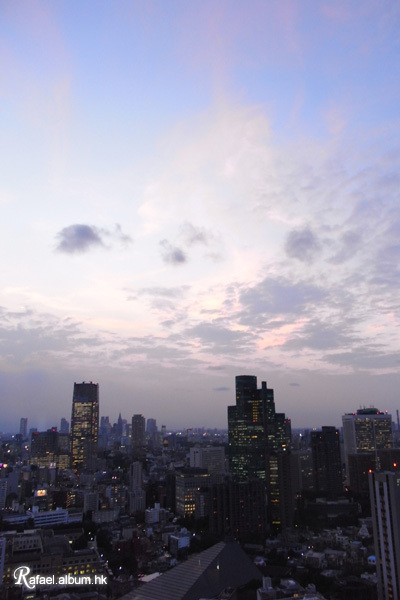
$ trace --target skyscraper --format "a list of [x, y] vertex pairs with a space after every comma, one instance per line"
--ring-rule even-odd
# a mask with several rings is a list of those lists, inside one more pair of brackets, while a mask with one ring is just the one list
[[[273, 431], [268, 431], [266, 425], [266, 416], [267, 398], [262, 396], [257, 388], [257, 376], [242, 375], [236, 377], [236, 406], [228, 406], [228, 436], [229, 468], [234, 479], [238, 481], [245, 481], [252, 477], [256, 477], [265, 481], [266, 477], [266, 453], [269, 436], [273, 437]], [[273, 390], [269, 390], [272, 394], [271, 398], [273, 402]]]
[[69, 434], [69, 423], [66, 418], [61, 418], [60, 427], [60, 433]]
[[267, 388], [266, 382], [262, 382], [262, 388], [257, 390], [257, 376], [242, 375], [236, 377], [236, 406], [228, 406], [228, 440], [229, 464], [230, 472], [237, 481], [255, 477], [265, 480], [267, 476], [267, 455], [276, 451], [280, 451], [288, 448], [290, 435], [289, 421], [284, 414], [275, 412], [274, 390]]
[[400, 480], [400, 473], [386, 472], [369, 473], [371, 509], [376, 558], [376, 566], [378, 581], [378, 600], [398, 600], [400, 596]]
[[28, 419], [22, 417], [20, 420], [20, 435], [21, 435], [23, 440], [25, 440], [27, 437], [27, 427]]
[[346, 470], [348, 473], [348, 455], [363, 452], [376, 452], [380, 449], [393, 447], [392, 420], [391, 415], [383, 412], [373, 407], [356, 410], [358, 413], [349, 413], [342, 416], [343, 428], [344, 449], [346, 466]]
[[89, 383], [82, 383], [74, 383], [74, 388], [72, 405], [71, 426], [71, 442], [72, 464], [73, 468], [78, 471], [85, 470], [94, 470], [97, 456], [99, 413], [99, 385], [91, 382]]
[[68, 434], [58, 432], [56, 426], [44, 432], [33, 432], [31, 440], [31, 463], [41, 467], [49, 467], [54, 466], [63, 469], [70, 468], [70, 442]]
[[[248, 481], [256, 478], [265, 482], [267, 492], [269, 517], [271, 524], [275, 529], [279, 529], [284, 525], [290, 525], [293, 501], [290, 486], [290, 463], [289, 456], [290, 428], [284, 414], [275, 412], [274, 391], [267, 388], [266, 382], [262, 382], [261, 390], [257, 388], [257, 376], [242, 375], [236, 377], [236, 406], [228, 406], [228, 441], [229, 469], [235, 482]], [[283, 485], [285, 479], [287, 484]]]
[[145, 442], [145, 417], [140, 414], [135, 414], [132, 418], [132, 445], [137, 447], [139, 446], [143, 446]]
[[343, 494], [342, 468], [340, 452], [340, 445], [339, 430], [334, 427], [328, 426], [323, 426], [321, 431], [313, 431], [311, 434], [311, 443], [313, 464], [314, 482], [314, 488], [316, 492], [324, 494], [330, 498], [335, 498]]

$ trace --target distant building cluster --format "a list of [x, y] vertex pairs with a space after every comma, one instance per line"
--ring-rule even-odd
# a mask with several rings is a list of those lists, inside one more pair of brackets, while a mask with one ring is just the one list
[[[64, 574], [109, 573], [114, 587], [110, 593], [117, 597], [130, 590], [141, 572], [165, 571], [195, 550], [200, 529], [216, 542], [228, 539], [269, 554], [277, 551], [270, 540], [286, 540], [285, 561], [290, 548], [293, 569], [343, 570], [346, 562], [358, 572], [363, 564], [368, 574], [359, 584], [368, 598], [369, 589], [379, 600], [400, 599], [400, 467], [399, 428], [393, 425], [391, 415], [370, 406], [342, 416], [343, 429], [324, 424], [320, 430], [294, 430], [287, 415], [276, 411], [274, 392], [264, 381], [259, 388], [256, 375], [236, 376], [235, 403], [227, 408], [228, 429], [224, 431], [200, 428], [168, 432], [165, 424], [158, 428], [156, 419], [135, 412], [126, 420], [120, 415], [114, 424], [108, 416], [100, 416], [100, 395], [98, 383], [74, 383], [70, 423], [63, 417], [59, 426], [44, 431], [28, 430], [28, 418], [21, 417], [19, 433], [2, 441], [0, 460], [0, 576], [5, 598], [13, 598], [13, 569], [22, 561], [36, 572]], [[288, 598], [317, 594], [316, 589], [285, 583], [273, 584], [273, 578], [265, 573], [256, 597], [267, 600], [291, 593]], [[305, 539], [314, 527], [322, 533], [313, 537], [313, 546], [299, 547], [299, 531]], [[358, 523], [354, 542], [337, 526]], [[221, 546], [221, 557], [233, 552]], [[334, 547], [322, 550], [327, 538]], [[91, 590], [100, 599], [104, 590]], [[260, 565], [269, 563], [260, 556]], [[370, 538], [370, 553], [365, 545]]]

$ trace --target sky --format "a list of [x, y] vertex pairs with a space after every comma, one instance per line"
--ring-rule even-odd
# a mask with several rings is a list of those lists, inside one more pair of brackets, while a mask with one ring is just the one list
[[400, 407], [400, 4], [395, 0], [335, 1], [239, 0], [130, 0], [85, 2], [24, 0], [13, 2], [0, 1], [0, 376], [1, 431], [17, 431], [20, 417], [28, 417], [28, 426], [44, 430], [71, 416], [73, 382], [92, 381], [100, 384], [100, 414], [129, 419], [138, 412], [168, 427], [227, 427], [227, 406], [235, 403], [235, 374], [255, 375], [275, 390], [276, 409], [291, 418], [293, 427], [339, 426], [343, 414], [371, 404], [394, 415]]

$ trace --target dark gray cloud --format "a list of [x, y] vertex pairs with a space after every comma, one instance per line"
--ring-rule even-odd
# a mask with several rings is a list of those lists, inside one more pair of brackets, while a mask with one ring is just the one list
[[290, 385], [292, 387], [300, 387], [300, 384], [296, 382], [291, 382]]
[[321, 249], [321, 245], [317, 237], [309, 227], [302, 228], [304, 229], [293, 230], [288, 234], [285, 246], [285, 250], [288, 256], [299, 260], [306, 263], [311, 262], [314, 260]]
[[161, 252], [164, 262], [175, 265], [183, 264], [188, 261], [186, 255], [182, 249], [176, 246], [173, 246], [168, 240], [164, 239], [160, 242]]
[[91, 247], [101, 246], [105, 247], [100, 232], [96, 227], [83, 224], [75, 224], [64, 228], [56, 235], [59, 241], [56, 249], [61, 252], [69, 254], [76, 253], [82, 253], [88, 251]]
[[94, 247], [99, 246], [106, 248], [105, 239], [110, 239], [118, 242], [125, 247], [132, 243], [132, 239], [129, 235], [123, 234], [120, 224], [115, 224], [114, 230], [110, 231], [106, 229], [100, 229], [94, 226], [83, 224], [73, 224], [62, 229], [57, 235], [58, 243], [56, 247], [57, 251], [69, 254], [86, 252]]

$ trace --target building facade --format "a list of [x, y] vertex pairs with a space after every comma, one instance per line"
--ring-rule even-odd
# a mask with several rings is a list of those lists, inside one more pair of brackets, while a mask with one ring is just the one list
[[175, 484], [175, 492], [176, 514], [183, 517], [186, 517], [194, 514], [196, 506], [196, 493], [201, 489], [207, 489], [210, 484], [210, 475], [205, 469], [189, 468], [176, 473]]
[[400, 473], [382, 471], [369, 474], [371, 509], [376, 558], [376, 566], [378, 581], [378, 600], [398, 600], [400, 596]]
[[343, 415], [342, 419], [343, 427], [343, 435], [346, 470], [348, 470], [348, 455], [363, 452], [376, 452], [380, 449], [393, 447], [392, 420], [392, 416], [373, 407], [360, 409], [355, 413], [350, 413]]
[[71, 460], [70, 449], [70, 439], [68, 434], [63, 434], [58, 432], [56, 426], [44, 432], [33, 432], [31, 439], [31, 463], [41, 467], [55, 467], [63, 469], [69, 468]]
[[293, 512], [293, 495], [290, 483], [290, 462], [289, 457], [291, 442], [291, 433], [290, 420], [282, 413], [275, 413], [274, 390], [268, 388], [266, 382], [262, 382], [260, 390], [257, 386], [257, 377], [250, 375], [236, 376], [236, 406], [228, 406], [228, 442], [229, 470], [234, 482], [245, 482], [255, 479], [265, 482], [268, 507], [268, 517], [272, 528], [278, 530], [285, 526], [290, 526], [291, 516]]
[[132, 432], [131, 437], [132, 441], [132, 445], [137, 447], [145, 445], [145, 417], [140, 414], [135, 414], [132, 418]]
[[339, 430], [331, 426], [323, 426], [321, 431], [313, 431], [311, 434], [311, 441], [314, 481], [314, 492], [326, 495], [328, 498], [335, 499], [343, 493], [343, 480], [340, 450], [340, 441]]
[[21, 435], [23, 440], [27, 439], [27, 429], [28, 419], [22, 417], [20, 420], [20, 435]]
[[96, 465], [98, 442], [99, 412], [99, 385], [93, 382], [87, 383], [74, 383], [71, 420], [71, 443], [72, 467], [77, 471], [94, 470]]

